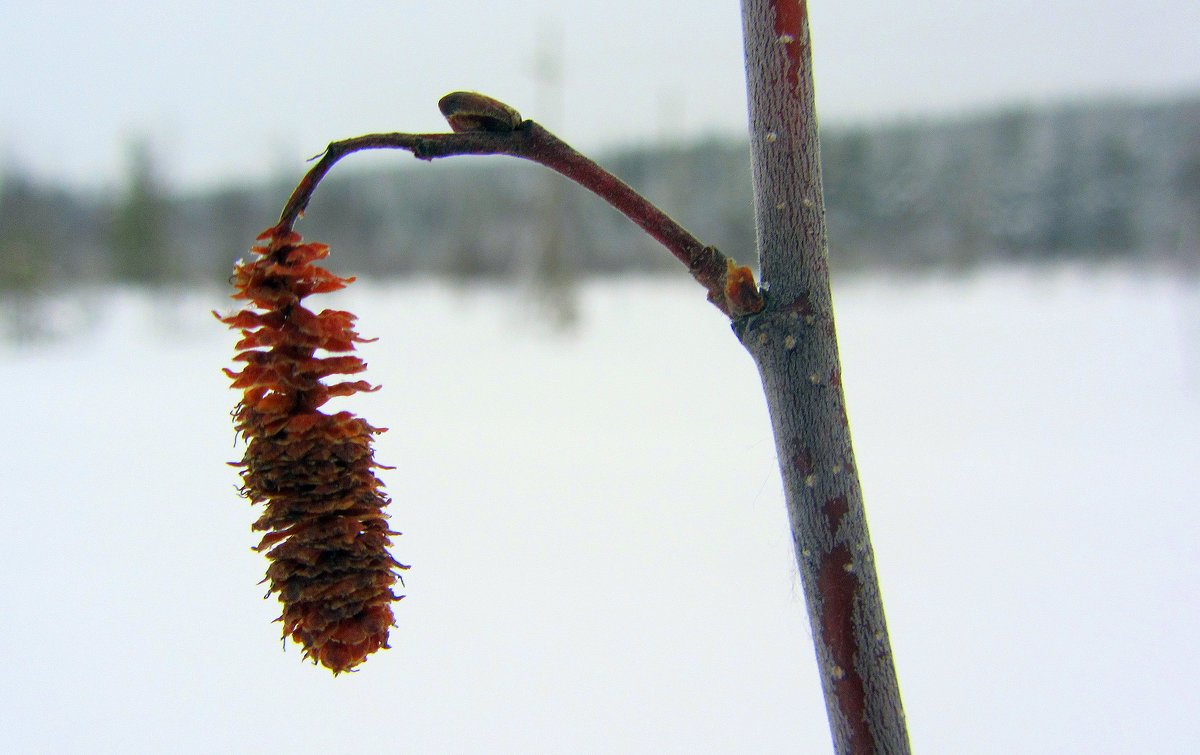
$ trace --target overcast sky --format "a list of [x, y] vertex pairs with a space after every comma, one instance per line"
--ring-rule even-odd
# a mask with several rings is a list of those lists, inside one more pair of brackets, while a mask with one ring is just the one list
[[[201, 186], [225, 179], [297, 174], [307, 158], [333, 139], [380, 130], [444, 130], [435, 102], [453, 89], [474, 89], [500, 97], [586, 151], [626, 143], [744, 132], [746, 120], [739, 5], [731, 0], [528, 0], [518, 3], [475, 0], [320, 3], [300, 0], [22, 3], [0, 0], [0, 168], [96, 187], [118, 186], [130, 140], [149, 138], [163, 176], [176, 186]], [[913, 0], [909, 2], [811, 0], [819, 111], [825, 124], [1097, 96], [1153, 96], [1200, 91], [1200, 3], [1195, 0], [1008, 0]], [[539, 86], [538, 57], [560, 61], [562, 87]]]

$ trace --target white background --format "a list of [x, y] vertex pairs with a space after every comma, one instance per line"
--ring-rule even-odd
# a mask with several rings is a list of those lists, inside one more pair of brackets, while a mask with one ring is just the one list
[[[390, 427], [377, 449], [391, 497], [397, 557], [412, 565], [389, 651], [374, 655], [358, 673], [335, 678], [279, 647], [276, 603], [262, 600], [265, 559], [251, 551], [253, 511], [237, 494], [229, 410], [237, 398], [218, 369], [229, 362], [234, 336], [209, 318], [208, 307], [228, 308], [221, 292], [157, 302], [126, 294], [93, 309], [71, 339], [0, 350], [0, 384], [6, 389], [0, 515], [0, 749], [9, 752], [827, 752], [829, 737], [760, 385], [750, 360], [697, 286], [683, 280], [588, 284], [576, 336], [547, 333], [506, 293], [416, 283], [375, 288], [363, 282], [319, 305], [354, 308], [364, 334], [383, 337], [361, 349], [382, 391], [345, 401], [373, 424]], [[901, 684], [915, 750], [933, 753], [1191, 753], [1200, 748], [1198, 673], [1200, 539], [1200, 289], [1179, 279], [1142, 272], [992, 272], [957, 281], [849, 280], [835, 291], [848, 403]]]
[[[123, 178], [128, 141], [149, 138], [166, 180], [184, 188], [282, 173], [294, 182], [304, 160], [332, 140], [367, 132], [445, 130], [434, 103], [449, 90], [474, 89], [502, 98], [586, 151], [622, 144], [692, 139], [707, 134], [742, 135], [747, 130], [739, 3], [685, 0], [535, 0], [518, 4], [465, 0], [448, 4], [400, 0], [356, 2], [166, 0], [158, 3], [77, 0], [50, 4], [0, 3], [0, 165], [91, 187], [113, 187]], [[971, 0], [811, 1], [818, 108], [826, 124], [1090, 97], [1149, 96], [1200, 91], [1200, 5], [1192, 0], [1147, 0], [1132, 5], [1118, 0], [1020, 0], [1002, 3]], [[561, 88], [538, 87], [539, 56], [560, 60]]]

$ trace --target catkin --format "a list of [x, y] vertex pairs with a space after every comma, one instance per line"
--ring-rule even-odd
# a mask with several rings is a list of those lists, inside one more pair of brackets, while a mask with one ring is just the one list
[[241, 332], [234, 360], [245, 364], [238, 370], [224, 370], [243, 395], [233, 413], [236, 430], [248, 443], [240, 463], [243, 496], [264, 509], [252, 529], [265, 533], [257, 547], [270, 562], [265, 580], [283, 605], [283, 635], [302, 645], [305, 656], [337, 673], [351, 670], [379, 648], [387, 648], [389, 630], [394, 624], [391, 602], [400, 598], [392, 590], [404, 566], [389, 554], [391, 532], [384, 509], [389, 501], [375, 472], [373, 436], [384, 431], [345, 411], [329, 414], [319, 410], [329, 399], [377, 389], [363, 380], [324, 381], [328, 378], [363, 372], [366, 363], [350, 353], [362, 339], [354, 329], [355, 316], [346, 311], [326, 310], [316, 313], [300, 304], [306, 296], [345, 288], [354, 278], [339, 278], [315, 263], [329, 255], [325, 244], [303, 243], [298, 233], [273, 228], [261, 234], [252, 259], [237, 263], [232, 280], [237, 290], [233, 298], [248, 301], [249, 307], [220, 321]]

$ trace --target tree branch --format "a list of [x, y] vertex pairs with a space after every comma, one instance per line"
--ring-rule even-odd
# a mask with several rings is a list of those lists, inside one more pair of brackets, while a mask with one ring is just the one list
[[805, 0], [743, 0], [756, 222], [764, 290], [769, 291], [765, 309], [734, 324], [740, 339], [759, 365], [773, 426], [798, 565], [804, 589], [834, 746], [837, 753], [908, 753], [910, 749], [846, 413], [830, 288], [807, 5]]
[[424, 160], [461, 155], [509, 155], [542, 164], [597, 194], [667, 248], [708, 292], [708, 300], [733, 319], [761, 310], [763, 301], [750, 269], [739, 265], [714, 247], [707, 246], [621, 180], [581, 154], [532, 120], [521, 120], [515, 110], [495, 100], [474, 93], [458, 92], [446, 96], [439, 105], [456, 133], [411, 134], [407, 133], [370, 134], [331, 143], [298, 185], [282, 211], [277, 229], [290, 232], [307, 206], [318, 184], [335, 164], [351, 153], [371, 149], [403, 149]]

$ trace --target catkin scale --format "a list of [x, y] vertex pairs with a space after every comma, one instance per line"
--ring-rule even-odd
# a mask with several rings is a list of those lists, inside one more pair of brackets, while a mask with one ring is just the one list
[[366, 363], [349, 353], [363, 340], [354, 329], [355, 315], [339, 310], [310, 311], [300, 303], [305, 296], [342, 289], [354, 279], [336, 277], [315, 263], [328, 255], [328, 246], [303, 242], [298, 234], [273, 228], [261, 235], [252, 260], [240, 262], [234, 272], [235, 299], [247, 300], [251, 306], [220, 321], [241, 332], [234, 361], [244, 363], [240, 370], [224, 370], [243, 397], [233, 412], [235, 428], [248, 444], [240, 462], [243, 496], [264, 509], [252, 529], [264, 533], [257, 547], [270, 562], [265, 579], [282, 604], [283, 635], [301, 644], [307, 657], [337, 673], [351, 670], [372, 653], [385, 647], [394, 618], [390, 603], [401, 598], [392, 591], [404, 566], [389, 555], [392, 532], [383, 509], [389, 502], [374, 471], [383, 467], [373, 459], [373, 436], [384, 431], [345, 411], [327, 415], [319, 409], [332, 398], [378, 389], [363, 380], [323, 383], [323, 379], [362, 372]]

